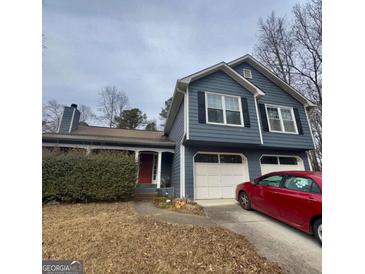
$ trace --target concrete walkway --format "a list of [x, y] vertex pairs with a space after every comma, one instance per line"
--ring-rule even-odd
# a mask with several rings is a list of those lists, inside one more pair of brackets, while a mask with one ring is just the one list
[[322, 263], [322, 250], [320, 246], [313, 237], [269, 217], [256, 211], [248, 211], [244, 210], [237, 204], [224, 206], [206, 207], [205, 211], [208, 216], [214, 223], [234, 232], [245, 236], [256, 248], [259, 254], [271, 260], [280, 264], [286, 273], [306, 273], [310, 274], [321, 273]]
[[137, 213], [141, 215], [145, 215], [154, 216], [162, 220], [170, 223], [187, 224], [197, 225], [214, 226], [215, 224], [206, 216], [201, 216], [188, 214], [180, 213], [165, 209], [160, 209], [154, 206], [151, 201], [139, 201], [134, 203], [134, 207]]

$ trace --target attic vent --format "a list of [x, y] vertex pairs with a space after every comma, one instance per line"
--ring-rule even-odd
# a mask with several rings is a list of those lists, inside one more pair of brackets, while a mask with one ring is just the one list
[[247, 69], [243, 69], [243, 76], [246, 78], [252, 79], [252, 75], [251, 70]]

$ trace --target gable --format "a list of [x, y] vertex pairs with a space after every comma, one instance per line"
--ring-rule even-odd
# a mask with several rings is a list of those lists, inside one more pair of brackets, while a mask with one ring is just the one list
[[254, 95], [244, 87], [239, 84], [228, 75], [222, 71], [218, 71], [197, 80], [196, 80], [189, 84], [189, 91], [192, 92], [200, 90], [204, 91], [219, 92], [223, 94], [226, 94], [240, 96], [253, 97]]
[[[305, 107], [315, 107], [315, 104], [309, 100], [307, 98], [294, 88], [286, 83], [253, 57], [248, 54], [244, 56], [232, 61], [227, 64], [233, 68], [245, 63], [252, 67], [261, 74], [266, 77], [266, 79], [270, 81], [278, 87], [283, 91], [290, 95], [298, 101]], [[242, 70], [239, 74], [242, 75]]]
[[265, 96], [261, 99], [264, 101], [279, 104], [283, 102], [288, 102], [292, 104], [299, 105], [304, 105], [298, 99], [292, 96], [256, 69], [251, 65], [245, 62], [243, 62], [233, 67], [232, 67], [236, 72], [242, 75], [243, 69], [247, 69], [251, 70], [252, 74], [252, 78], [247, 80], [265, 92]]

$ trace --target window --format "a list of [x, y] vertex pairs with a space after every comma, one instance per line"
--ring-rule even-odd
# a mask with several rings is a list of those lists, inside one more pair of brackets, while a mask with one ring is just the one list
[[207, 111], [208, 123], [219, 124], [230, 125], [243, 126], [242, 111], [240, 97], [236, 96], [229, 96], [211, 93], [206, 93], [207, 103]]
[[265, 178], [257, 182], [258, 185], [267, 186], [275, 187], [279, 187], [281, 182], [283, 178], [283, 176], [281, 175], [274, 175]]
[[246, 78], [252, 79], [252, 74], [251, 70], [247, 69], [243, 69], [243, 76]]
[[297, 158], [293, 157], [279, 157], [280, 166], [281, 165], [297, 165], [298, 163]]
[[278, 157], [274, 156], [263, 156], [261, 159], [261, 164], [278, 164]]
[[208, 100], [208, 120], [209, 122], [220, 123], [224, 123], [223, 107], [222, 100], [222, 96], [217, 95], [213, 94], [210, 94], [207, 96]]
[[223, 154], [221, 155], [220, 156], [220, 163], [242, 163], [242, 157], [239, 155], [229, 155]]
[[308, 178], [291, 176], [285, 180], [284, 185], [283, 187], [288, 189], [306, 192], [310, 192], [312, 184], [312, 180]]
[[281, 107], [269, 105], [266, 105], [267, 116], [268, 118], [269, 124], [269, 128], [271, 132], [275, 132], [292, 133], [296, 134], [298, 133], [294, 116], [293, 108], [285, 107]]
[[288, 156], [262, 156], [260, 161], [261, 163], [261, 164], [280, 165], [298, 165], [298, 160], [296, 157]]
[[321, 192], [320, 188], [316, 182], [315, 184], [314, 180], [311, 187], [311, 191], [310, 192], [312, 193], [321, 194]]
[[210, 163], [218, 163], [218, 155], [216, 154], [197, 154], [195, 157], [195, 162]]

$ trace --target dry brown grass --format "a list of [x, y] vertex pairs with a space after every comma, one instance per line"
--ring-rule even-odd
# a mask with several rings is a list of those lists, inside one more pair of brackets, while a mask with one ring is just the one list
[[176, 224], [170, 224], [159, 221], [152, 217], [143, 217], [136, 214], [130, 201], [125, 203], [102, 203], [43, 206], [43, 259], [76, 259], [84, 261], [85, 273], [204, 273], [208, 272], [217, 273], [281, 273], [280, 267], [257, 255], [253, 247], [243, 237], [217, 227], [206, 227]]

